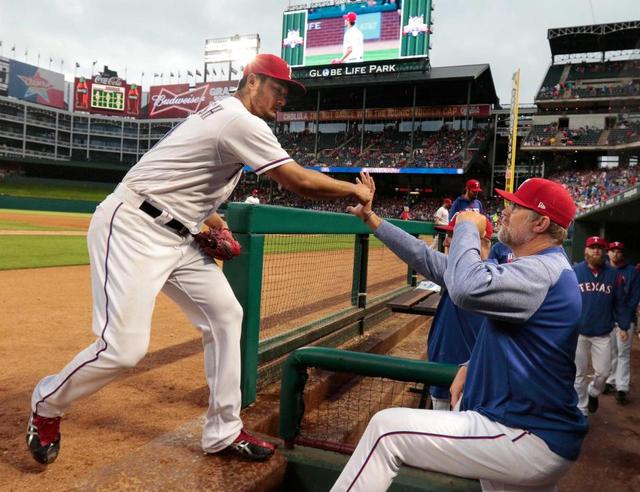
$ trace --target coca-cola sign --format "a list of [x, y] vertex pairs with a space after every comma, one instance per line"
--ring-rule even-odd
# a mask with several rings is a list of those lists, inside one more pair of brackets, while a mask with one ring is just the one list
[[101, 84], [121, 87], [124, 85], [124, 81], [117, 76], [107, 76], [103, 74], [99, 74], [94, 77], [93, 82], [97, 84]]
[[179, 84], [160, 86], [154, 86], [150, 88], [149, 118], [176, 118], [185, 117], [198, 111], [212, 102], [218, 101], [230, 96], [234, 91], [238, 82], [229, 82], [222, 82], [202, 83], [190, 88], [188, 84]]

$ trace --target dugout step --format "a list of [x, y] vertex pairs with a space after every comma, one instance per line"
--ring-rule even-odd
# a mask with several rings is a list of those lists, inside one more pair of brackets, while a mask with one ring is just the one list
[[400, 295], [387, 302], [387, 306], [392, 312], [401, 313], [421, 315], [427, 315], [431, 316], [435, 314], [440, 298], [440, 294], [431, 290], [417, 288]]
[[[107, 486], [109, 490], [131, 490], [162, 491], [166, 490], [256, 492], [267, 492], [280, 490], [280, 485], [284, 479], [287, 463], [285, 457], [278, 451], [267, 462], [254, 462], [242, 459], [233, 454], [206, 455], [202, 452], [200, 439], [204, 417], [190, 421], [175, 431], [161, 436], [117, 461], [94, 472], [73, 486], [73, 490], [87, 491], [102, 490]], [[270, 436], [256, 435], [258, 437], [275, 443], [279, 441]]]

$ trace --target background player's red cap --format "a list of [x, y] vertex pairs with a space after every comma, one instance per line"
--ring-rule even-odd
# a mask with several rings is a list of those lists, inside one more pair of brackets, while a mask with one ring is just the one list
[[300, 83], [291, 78], [291, 68], [287, 62], [278, 56], [270, 54], [257, 54], [245, 67], [242, 75], [247, 76], [251, 73], [260, 74], [283, 81], [288, 85], [290, 93], [295, 96], [305, 95], [307, 89]]
[[343, 16], [343, 19], [345, 19], [352, 23], [356, 22], [357, 16], [358, 15], [354, 12], [349, 12]]
[[608, 250], [619, 249], [619, 250], [623, 250], [624, 248], [624, 243], [616, 241], [609, 243], [608, 248]]
[[[452, 232], [454, 229], [456, 224], [457, 214], [456, 214], [449, 223], [448, 225], [439, 225], [435, 226], [435, 229], [448, 232]], [[493, 226], [491, 220], [485, 215], [486, 220], [485, 237], [490, 239], [493, 235]]]
[[446, 204], [450, 205], [452, 204], [452, 200], [449, 198], [444, 198], [443, 203]]
[[561, 226], [566, 229], [574, 218], [576, 213], [576, 207], [569, 193], [562, 184], [542, 178], [531, 178], [523, 182], [517, 190], [513, 193], [498, 189], [495, 190], [501, 197], [516, 204], [534, 211], [541, 215], [549, 217], [551, 221]]
[[466, 183], [466, 188], [471, 191], [476, 192], [481, 192], [482, 190], [479, 181], [475, 179], [469, 179]]
[[606, 240], [598, 236], [591, 236], [586, 239], [586, 244], [585, 242], [586, 247], [595, 246], [601, 246], [601, 247], [606, 249], [608, 247]]

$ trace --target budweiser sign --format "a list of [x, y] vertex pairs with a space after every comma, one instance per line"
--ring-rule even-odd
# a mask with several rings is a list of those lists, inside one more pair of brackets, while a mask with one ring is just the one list
[[174, 118], [185, 117], [198, 111], [212, 102], [218, 101], [230, 96], [237, 86], [237, 82], [215, 82], [213, 83], [202, 83], [190, 88], [188, 84], [178, 84], [162, 86], [155, 86], [150, 88], [149, 118]]

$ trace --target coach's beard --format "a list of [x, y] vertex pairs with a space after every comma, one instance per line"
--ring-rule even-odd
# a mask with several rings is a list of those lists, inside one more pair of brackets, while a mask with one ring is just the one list
[[503, 224], [498, 233], [498, 240], [507, 246], [512, 249], [527, 243], [532, 240], [535, 236], [534, 232], [518, 231], [511, 231], [507, 225]]

